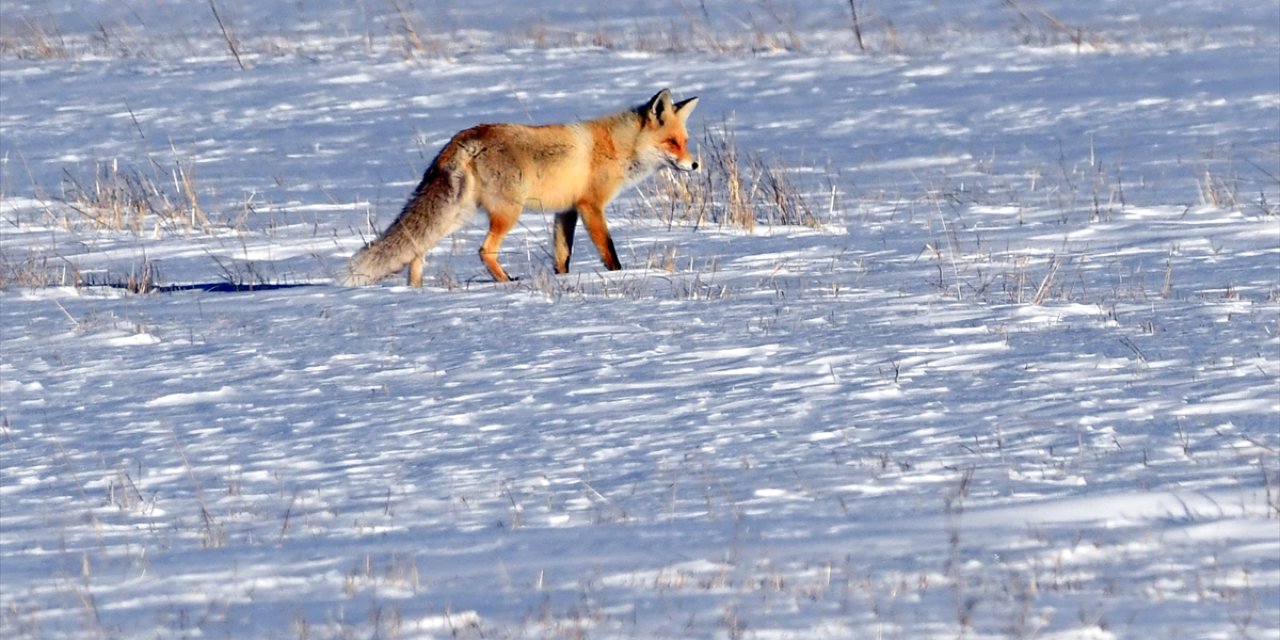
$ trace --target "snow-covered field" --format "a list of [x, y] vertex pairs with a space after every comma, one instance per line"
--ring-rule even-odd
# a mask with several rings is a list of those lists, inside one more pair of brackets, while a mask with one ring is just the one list
[[[5, 1], [0, 22], [0, 637], [20, 638], [1280, 638], [1280, 7], [1273, 2], [856, 2], [865, 52], [853, 37], [849, 2], [655, 0], [641, 3], [411, 0]], [[626, 271], [605, 273], [584, 241], [570, 276], [549, 276], [549, 218], [528, 214], [506, 243], [503, 261], [520, 282], [492, 284], [476, 255], [484, 216], [430, 254], [427, 289], [333, 287], [347, 257], [395, 217], [431, 156], [457, 130], [482, 121], [556, 122], [616, 111], [665, 88], [703, 98], [691, 125], [696, 143], [735, 149], [762, 190], [767, 165], [817, 219], [806, 225], [780, 225], [761, 199], [754, 230], [720, 221], [725, 194], [695, 201], [662, 176], [617, 200], [609, 217]]]

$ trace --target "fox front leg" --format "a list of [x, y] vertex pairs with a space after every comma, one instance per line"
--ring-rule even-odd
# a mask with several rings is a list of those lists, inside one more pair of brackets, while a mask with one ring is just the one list
[[607, 226], [603, 209], [597, 206], [588, 204], [579, 204], [578, 211], [590, 236], [600, 255], [603, 264], [610, 272], [622, 269], [616, 250]]

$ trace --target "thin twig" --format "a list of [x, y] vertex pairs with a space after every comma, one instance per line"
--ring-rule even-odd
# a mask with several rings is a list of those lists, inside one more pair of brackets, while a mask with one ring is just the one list
[[1051, 262], [1049, 270], [1042, 280], [1032, 301], [1032, 304], [1038, 306], [1044, 303], [1048, 296], [1055, 277], [1061, 265], [1062, 261], [1061, 256], [1054, 256]]
[[214, 0], [209, 0], [209, 5], [216, 20], [221, 30], [221, 32], [232, 54], [241, 70], [247, 70], [242, 60], [236, 44], [232, 36], [220, 16]]
[[852, 17], [852, 26], [859, 49], [862, 51], [866, 50], [862, 34], [860, 19], [857, 12], [856, 4], [856, 0], [849, 0]]
[[1141, 362], [1147, 363], [1148, 359], [1144, 352], [1128, 337], [1124, 335], [1120, 340], [1122, 343], [1134, 352]]
[[57, 300], [53, 300], [54, 303], [62, 312], [73, 324], [76, 330], [78, 331], [82, 329], [81, 323], [75, 319], [65, 307]]

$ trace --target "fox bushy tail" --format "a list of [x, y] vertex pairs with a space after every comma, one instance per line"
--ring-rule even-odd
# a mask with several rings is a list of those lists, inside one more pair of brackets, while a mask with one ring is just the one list
[[475, 208], [465, 203], [471, 190], [469, 173], [463, 164], [465, 153], [460, 153], [455, 145], [448, 145], [432, 163], [411, 198], [395, 221], [375, 240], [354, 255], [349, 262], [347, 273], [341, 282], [345, 286], [368, 286], [402, 269], [418, 256], [422, 256], [442, 239], [463, 224]]

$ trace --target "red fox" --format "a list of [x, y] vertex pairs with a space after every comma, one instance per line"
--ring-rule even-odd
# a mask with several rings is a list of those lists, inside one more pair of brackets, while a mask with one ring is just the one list
[[581, 218], [607, 270], [622, 269], [605, 220], [605, 206], [622, 190], [665, 166], [685, 172], [699, 168], [688, 148], [687, 120], [697, 105], [697, 97], [674, 103], [669, 90], [662, 90], [641, 106], [588, 121], [555, 125], [483, 124], [457, 133], [437, 155], [399, 216], [379, 237], [352, 257], [343, 283], [348, 286], [369, 285], [408, 266], [408, 285], [420, 288], [425, 253], [465, 223], [479, 207], [488, 213], [489, 231], [479, 250], [480, 258], [496, 281], [503, 282], [511, 279], [498, 261], [499, 246], [524, 208], [554, 213], [554, 272], [568, 273], [575, 228]]

